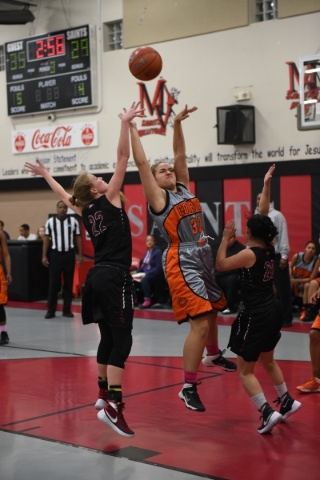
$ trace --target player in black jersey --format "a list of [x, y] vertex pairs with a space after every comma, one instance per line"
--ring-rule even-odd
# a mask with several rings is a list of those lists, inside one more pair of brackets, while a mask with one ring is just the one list
[[72, 198], [49, 173], [42, 163], [38, 160], [36, 165], [26, 163], [25, 168], [33, 174], [43, 176], [56, 195], [76, 213], [82, 216], [84, 224], [94, 246], [94, 265], [87, 275], [82, 301], [82, 320], [84, 324], [97, 322], [100, 330], [101, 338], [97, 353], [99, 398], [95, 405], [98, 410], [98, 418], [118, 433], [126, 437], [131, 437], [135, 434], [128, 426], [123, 416], [122, 381], [125, 362], [131, 350], [132, 342], [133, 300], [132, 278], [129, 270], [132, 262], [132, 244], [129, 220], [122, 206], [123, 195], [120, 191], [123, 182], [130, 153], [129, 138], [129, 124], [134, 118], [143, 116], [143, 110], [138, 110], [138, 105], [134, 104], [129, 110], [119, 115], [121, 119], [121, 128], [117, 151], [117, 161], [114, 173], [108, 184], [101, 178], [86, 172], [81, 173], [74, 182]]
[[[275, 165], [268, 170], [264, 180], [264, 186], [259, 206], [259, 213], [252, 216], [248, 219], [246, 232], [248, 243], [248, 248], [231, 257], [226, 258], [226, 252], [229, 240], [235, 233], [235, 223], [232, 219], [226, 225], [216, 259], [216, 266], [219, 271], [225, 271], [233, 269], [241, 269], [239, 280], [239, 287], [243, 297], [244, 310], [239, 313], [232, 326], [228, 348], [238, 355], [237, 368], [242, 385], [262, 415], [263, 421], [257, 432], [262, 433], [270, 432], [275, 425], [284, 420], [294, 413], [301, 407], [301, 403], [293, 399], [288, 392], [282, 372], [274, 358], [274, 349], [280, 338], [283, 318], [281, 303], [276, 299], [273, 289], [274, 262], [275, 254], [274, 248], [271, 243], [277, 234], [276, 228], [268, 216], [270, 200], [270, 184]], [[281, 404], [280, 412], [274, 411], [267, 402], [259, 382], [254, 373], [255, 364], [258, 360], [271, 379], [278, 394], [277, 405]]]

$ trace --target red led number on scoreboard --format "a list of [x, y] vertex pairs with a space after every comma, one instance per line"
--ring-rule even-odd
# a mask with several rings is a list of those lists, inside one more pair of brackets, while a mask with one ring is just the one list
[[40, 39], [35, 42], [38, 46], [36, 53], [36, 58], [38, 59], [60, 55], [62, 55], [65, 53], [64, 40], [63, 35], [58, 35], [60, 36], [46, 38], [46, 40]]

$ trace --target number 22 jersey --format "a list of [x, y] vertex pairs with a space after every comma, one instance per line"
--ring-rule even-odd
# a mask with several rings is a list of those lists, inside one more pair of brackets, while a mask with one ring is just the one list
[[94, 250], [94, 264], [103, 262], [109, 264], [130, 268], [132, 261], [132, 243], [130, 226], [128, 217], [123, 208], [116, 207], [109, 202], [105, 195], [94, 200], [82, 210], [82, 216], [83, 222], [93, 244]]

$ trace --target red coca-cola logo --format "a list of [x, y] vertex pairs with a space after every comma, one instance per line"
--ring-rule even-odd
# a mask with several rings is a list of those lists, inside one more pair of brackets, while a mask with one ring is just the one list
[[94, 134], [93, 129], [89, 127], [85, 127], [82, 132], [82, 133], [81, 137], [83, 144], [88, 146], [93, 142], [94, 138]]
[[46, 149], [51, 148], [57, 148], [70, 147], [72, 139], [72, 136], [68, 133], [72, 130], [72, 126], [58, 126], [53, 132], [47, 133], [41, 133], [41, 130], [39, 129], [36, 130], [32, 138], [32, 142], [31, 144], [33, 149], [36, 150], [42, 148]]
[[14, 144], [16, 151], [21, 152], [24, 150], [26, 144], [24, 136], [20, 134], [18, 134], [14, 141]]

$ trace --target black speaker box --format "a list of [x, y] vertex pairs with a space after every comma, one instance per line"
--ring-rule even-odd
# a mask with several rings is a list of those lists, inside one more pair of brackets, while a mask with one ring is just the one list
[[234, 105], [221, 107], [217, 107], [217, 143], [220, 144], [238, 145], [245, 144], [255, 144], [255, 111], [253, 106], [238, 105]]

